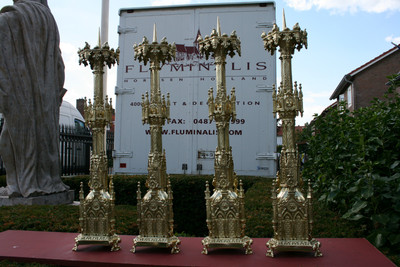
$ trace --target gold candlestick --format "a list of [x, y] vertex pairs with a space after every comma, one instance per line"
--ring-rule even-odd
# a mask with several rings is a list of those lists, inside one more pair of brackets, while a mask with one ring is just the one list
[[148, 158], [148, 175], [146, 183], [148, 190], [143, 198], [141, 197], [140, 184], [138, 185], [137, 200], [139, 234], [133, 241], [133, 247], [131, 251], [135, 252], [137, 246], [143, 246], [164, 247], [171, 248], [171, 253], [179, 253], [179, 248], [180, 240], [173, 234], [173, 206], [172, 201], [173, 197], [169, 179], [166, 173], [166, 160], [165, 151], [162, 146], [162, 126], [170, 120], [170, 106], [169, 93], [166, 98], [161, 96], [159, 71], [161, 70], [160, 64], [175, 58], [176, 47], [167, 43], [166, 38], [163, 38], [160, 43], [157, 42], [156, 31], [156, 27], [154, 24], [153, 42], [150, 44], [145, 36], [143, 42], [138, 45], [134, 44], [135, 60], [143, 61], [145, 65], [150, 61], [150, 100], [148, 93], [142, 96], [142, 120], [143, 124], [148, 123], [150, 127], [151, 148]]
[[205, 192], [207, 219], [207, 224], [209, 231], [209, 235], [202, 240], [203, 248], [202, 254], [208, 254], [208, 248], [245, 248], [245, 254], [252, 254], [251, 244], [252, 240], [244, 234], [245, 228], [244, 199], [244, 193], [241, 180], [239, 192], [237, 188], [238, 183], [233, 164], [232, 153], [232, 149], [229, 143], [229, 120], [235, 121], [236, 115], [236, 111], [235, 104], [236, 100], [235, 89], [232, 89], [230, 98], [226, 93], [226, 87], [225, 68], [227, 55], [234, 57], [235, 51], [240, 55], [240, 42], [234, 30], [230, 36], [226, 34], [221, 35], [219, 20], [217, 18], [217, 30], [213, 30], [210, 37], [207, 36], [203, 39], [200, 35], [198, 39], [200, 53], [205, 54], [207, 60], [211, 54], [215, 58], [217, 91], [215, 100], [212, 87], [208, 93], [209, 117], [210, 121], [215, 120], [218, 133], [218, 145], [216, 149], [214, 162], [215, 172], [213, 183], [215, 188], [213, 194], [210, 196], [209, 186], [207, 182]]
[[80, 199], [80, 233], [75, 239], [75, 245], [73, 249], [75, 252], [80, 244], [97, 244], [111, 246], [111, 251], [116, 251], [120, 249], [119, 244], [120, 240], [119, 236], [115, 233], [115, 215], [114, 211], [115, 201], [115, 196], [112, 178], [108, 182], [108, 168], [105, 144], [105, 127], [112, 121], [112, 102], [108, 102], [108, 98], [103, 99], [103, 69], [106, 64], [109, 68], [119, 61], [119, 48], [115, 51], [109, 47], [107, 43], [101, 46], [99, 37], [99, 45], [91, 49], [87, 42], [84, 48], [78, 51], [80, 64], [89, 65], [93, 71], [94, 75], [94, 98], [93, 105], [89, 99], [89, 104], [85, 101], [85, 119], [86, 125], [92, 129], [93, 147], [90, 162], [90, 179], [89, 183], [90, 193], [84, 198], [83, 185], [81, 182]]
[[297, 147], [295, 141], [295, 118], [299, 113], [303, 115], [303, 108], [302, 89], [300, 84], [299, 91], [295, 81], [293, 91], [291, 59], [295, 48], [299, 50], [304, 46], [307, 48], [307, 32], [300, 29], [297, 22], [292, 31], [286, 27], [285, 17], [283, 12], [283, 31], [279, 30], [278, 26], [274, 24], [273, 28], [268, 34], [262, 33], [262, 37], [265, 49], [273, 54], [279, 45], [281, 65], [281, 86], [273, 92], [273, 112], [278, 114], [282, 122], [283, 135], [281, 156], [280, 161], [280, 170], [277, 174], [276, 183], [274, 180], [272, 192], [274, 237], [267, 242], [267, 256], [274, 257], [274, 253], [280, 251], [297, 251], [314, 252], [314, 256], [322, 256], [320, 249], [320, 242], [312, 238], [311, 234], [313, 225], [312, 206], [312, 192], [309, 180], [307, 195], [304, 194], [302, 177], [300, 169], [300, 159]]

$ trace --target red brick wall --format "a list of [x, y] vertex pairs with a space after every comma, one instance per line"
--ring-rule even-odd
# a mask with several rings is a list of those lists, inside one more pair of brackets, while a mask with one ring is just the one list
[[80, 112], [83, 117], [84, 117], [84, 108], [85, 100], [83, 99], [77, 99], [76, 102], [76, 107], [79, 112]]
[[363, 107], [369, 106], [371, 101], [375, 98], [382, 98], [389, 86], [385, 85], [388, 81], [387, 76], [391, 75], [396, 74], [400, 71], [400, 50], [397, 51], [378, 62], [366, 69], [356, 75], [353, 84], [353, 105], [355, 109]]

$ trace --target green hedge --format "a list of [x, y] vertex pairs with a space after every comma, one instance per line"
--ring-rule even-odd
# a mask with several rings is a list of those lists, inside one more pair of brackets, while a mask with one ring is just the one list
[[[205, 224], [206, 217], [205, 208], [205, 185], [207, 180], [210, 185], [210, 190], [212, 190], [212, 180], [213, 176], [183, 175], [172, 175], [170, 177], [173, 194], [174, 217], [175, 231], [183, 234], [197, 236], [207, 236], [208, 230]], [[130, 176], [122, 175], [115, 175], [113, 179], [116, 197], [116, 205], [137, 205], [137, 183], [141, 183], [142, 197], [148, 189], [145, 186], [146, 175], [134, 175]], [[85, 196], [89, 190], [88, 186], [89, 176], [77, 176], [63, 179], [64, 183], [70, 186], [71, 189], [75, 190], [75, 199], [78, 200], [80, 184], [82, 181], [84, 185]], [[260, 180], [264, 180], [267, 178], [256, 177], [240, 176], [239, 179], [242, 179], [245, 192], [249, 188], [256, 182]]]
[[[0, 207], [0, 231], [12, 230], [33, 230], [67, 232], [77, 232], [79, 224], [79, 206], [63, 205], [61, 206], [24, 206]], [[211, 182], [213, 176], [193, 176], [175, 175], [170, 178], [174, 192], [174, 213], [175, 231], [177, 235], [205, 237], [207, 233], [204, 193], [205, 187], [205, 181]], [[239, 177], [243, 179], [245, 189], [246, 235], [253, 237], [272, 237], [272, 224], [271, 185], [272, 179], [252, 177]], [[314, 206], [315, 213], [314, 237], [362, 237], [362, 231], [358, 224], [341, 219], [339, 215], [323, 207], [317, 201]], [[133, 235], [138, 235], [137, 216], [136, 207], [132, 205], [116, 205], [116, 229], [118, 234]], [[136, 182], [145, 176], [118, 176], [114, 178], [122, 187], [120, 192], [129, 192], [136, 191]], [[87, 181], [87, 176], [65, 179], [69, 185], [79, 185], [81, 181]], [[136, 199], [136, 193], [124, 197], [128, 199]], [[141, 190], [143, 196], [145, 190]]]

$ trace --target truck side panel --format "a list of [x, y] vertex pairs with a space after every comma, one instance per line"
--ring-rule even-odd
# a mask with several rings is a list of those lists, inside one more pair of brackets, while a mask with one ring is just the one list
[[[241, 40], [242, 56], [227, 57], [226, 73], [228, 93], [234, 86], [236, 90], [236, 99], [237, 119], [230, 125], [230, 134], [235, 170], [238, 174], [245, 175], [274, 176], [276, 171], [275, 162], [276, 138], [276, 121], [272, 113], [272, 86], [276, 81], [276, 58], [265, 51], [260, 36], [263, 31], [269, 32], [275, 19], [275, 7], [271, 3], [262, 8], [259, 4], [245, 5], [207, 6], [135, 10], [131, 12], [122, 10], [120, 16], [120, 43], [121, 57], [118, 73], [116, 92], [116, 130], [115, 134], [114, 171], [118, 173], [147, 173], [147, 159], [150, 141], [148, 125], [141, 125], [141, 95], [150, 90], [149, 67], [133, 60], [133, 44], [142, 42], [143, 35], [152, 40], [153, 23], [157, 24], [158, 42], [166, 35], [168, 42], [175, 42], [177, 47], [176, 60], [163, 66], [160, 73], [162, 94], [171, 93], [171, 123], [164, 126], [163, 145], [167, 153], [167, 173], [194, 173], [210, 174], [214, 173], [214, 153], [217, 141], [217, 135], [215, 123], [208, 120], [207, 92], [210, 87], [215, 88], [215, 68], [213, 59], [206, 60], [199, 54], [196, 40], [199, 32], [203, 37], [210, 34], [212, 29], [216, 27], [217, 15], [220, 19], [222, 32], [229, 34], [235, 29]], [[187, 164], [187, 170], [183, 170], [183, 164]]]

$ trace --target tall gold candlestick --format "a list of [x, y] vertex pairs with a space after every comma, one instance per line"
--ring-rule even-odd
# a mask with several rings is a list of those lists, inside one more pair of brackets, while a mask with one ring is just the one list
[[320, 242], [312, 238], [311, 234], [313, 225], [312, 206], [312, 192], [309, 180], [308, 183], [308, 188], [306, 196], [303, 187], [303, 183], [300, 168], [300, 159], [297, 147], [295, 141], [295, 117], [299, 114], [303, 114], [303, 99], [301, 84], [298, 89], [296, 81], [293, 90], [291, 59], [295, 49], [300, 50], [304, 45], [307, 49], [307, 32], [301, 30], [297, 22], [292, 31], [286, 27], [285, 17], [283, 12], [283, 28], [281, 32], [276, 24], [273, 25], [273, 29], [267, 34], [263, 33], [261, 36], [263, 40], [265, 49], [267, 49], [272, 55], [279, 46], [281, 65], [281, 77], [282, 81], [278, 91], [274, 90], [273, 95], [273, 112], [278, 114], [282, 122], [283, 136], [280, 163], [281, 167], [273, 184], [272, 194], [273, 210], [273, 223], [274, 237], [267, 242], [267, 256], [274, 257], [275, 252], [282, 251], [313, 251], [315, 256], [322, 256], [320, 249]]
[[90, 162], [90, 179], [89, 183], [90, 193], [84, 198], [83, 185], [81, 182], [80, 199], [80, 233], [75, 239], [75, 245], [73, 249], [75, 252], [80, 244], [98, 244], [111, 246], [111, 251], [116, 251], [120, 249], [119, 244], [120, 240], [119, 236], [115, 233], [115, 216], [114, 212], [115, 200], [115, 194], [112, 179], [108, 180], [108, 167], [105, 143], [105, 128], [112, 120], [112, 102], [108, 102], [108, 98], [103, 99], [103, 68], [106, 64], [109, 68], [119, 61], [119, 48], [115, 51], [109, 47], [107, 43], [101, 46], [99, 37], [99, 45], [91, 49], [87, 42], [84, 48], [78, 51], [80, 64], [89, 65], [93, 71], [94, 77], [94, 98], [93, 105], [89, 99], [89, 105], [85, 99], [85, 124], [92, 129], [93, 147]]
[[135, 53], [134, 58], [140, 62], [144, 62], [145, 66], [150, 61], [150, 100], [148, 93], [142, 96], [142, 122], [150, 125], [150, 152], [148, 158], [148, 175], [146, 183], [148, 189], [144, 197], [142, 198], [139, 184], [137, 193], [138, 197], [137, 207], [138, 211], [138, 217], [139, 235], [133, 240], [134, 244], [131, 251], [135, 252], [137, 246], [143, 246], [164, 247], [171, 248], [171, 253], [179, 253], [179, 248], [180, 240], [174, 235], [173, 226], [173, 206], [172, 201], [173, 197], [169, 179], [166, 173], [166, 160], [165, 151], [162, 146], [162, 127], [166, 122], [170, 120], [170, 106], [169, 93], [166, 97], [161, 96], [159, 71], [162, 69], [160, 65], [175, 58], [176, 47], [167, 43], [166, 38], [163, 38], [160, 43], [157, 42], [156, 27], [154, 24], [153, 40], [151, 44], [144, 36], [143, 43], [134, 46]]
[[207, 36], [203, 39], [200, 35], [198, 39], [200, 53], [204, 54], [207, 60], [211, 54], [215, 58], [217, 91], [215, 100], [212, 87], [208, 93], [209, 117], [210, 121], [215, 120], [218, 133], [218, 144], [216, 149], [214, 165], [215, 171], [213, 182], [215, 188], [213, 194], [210, 196], [209, 186], [207, 182], [205, 194], [207, 219], [207, 224], [209, 231], [209, 235], [202, 240], [203, 246], [202, 254], [208, 254], [208, 248], [245, 248], [245, 254], [252, 254], [251, 244], [252, 240], [244, 234], [245, 228], [244, 199], [244, 191], [240, 180], [240, 190], [237, 189], [238, 183], [233, 164], [232, 149], [229, 143], [229, 121], [236, 119], [236, 110], [235, 105], [236, 99], [234, 87], [230, 96], [226, 94], [226, 87], [225, 68], [227, 55], [234, 57], [235, 51], [240, 55], [240, 42], [234, 30], [230, 36], [221, 33], [219, 19], [217, 19], [217, 30], [213, 30], [210, 37]]

